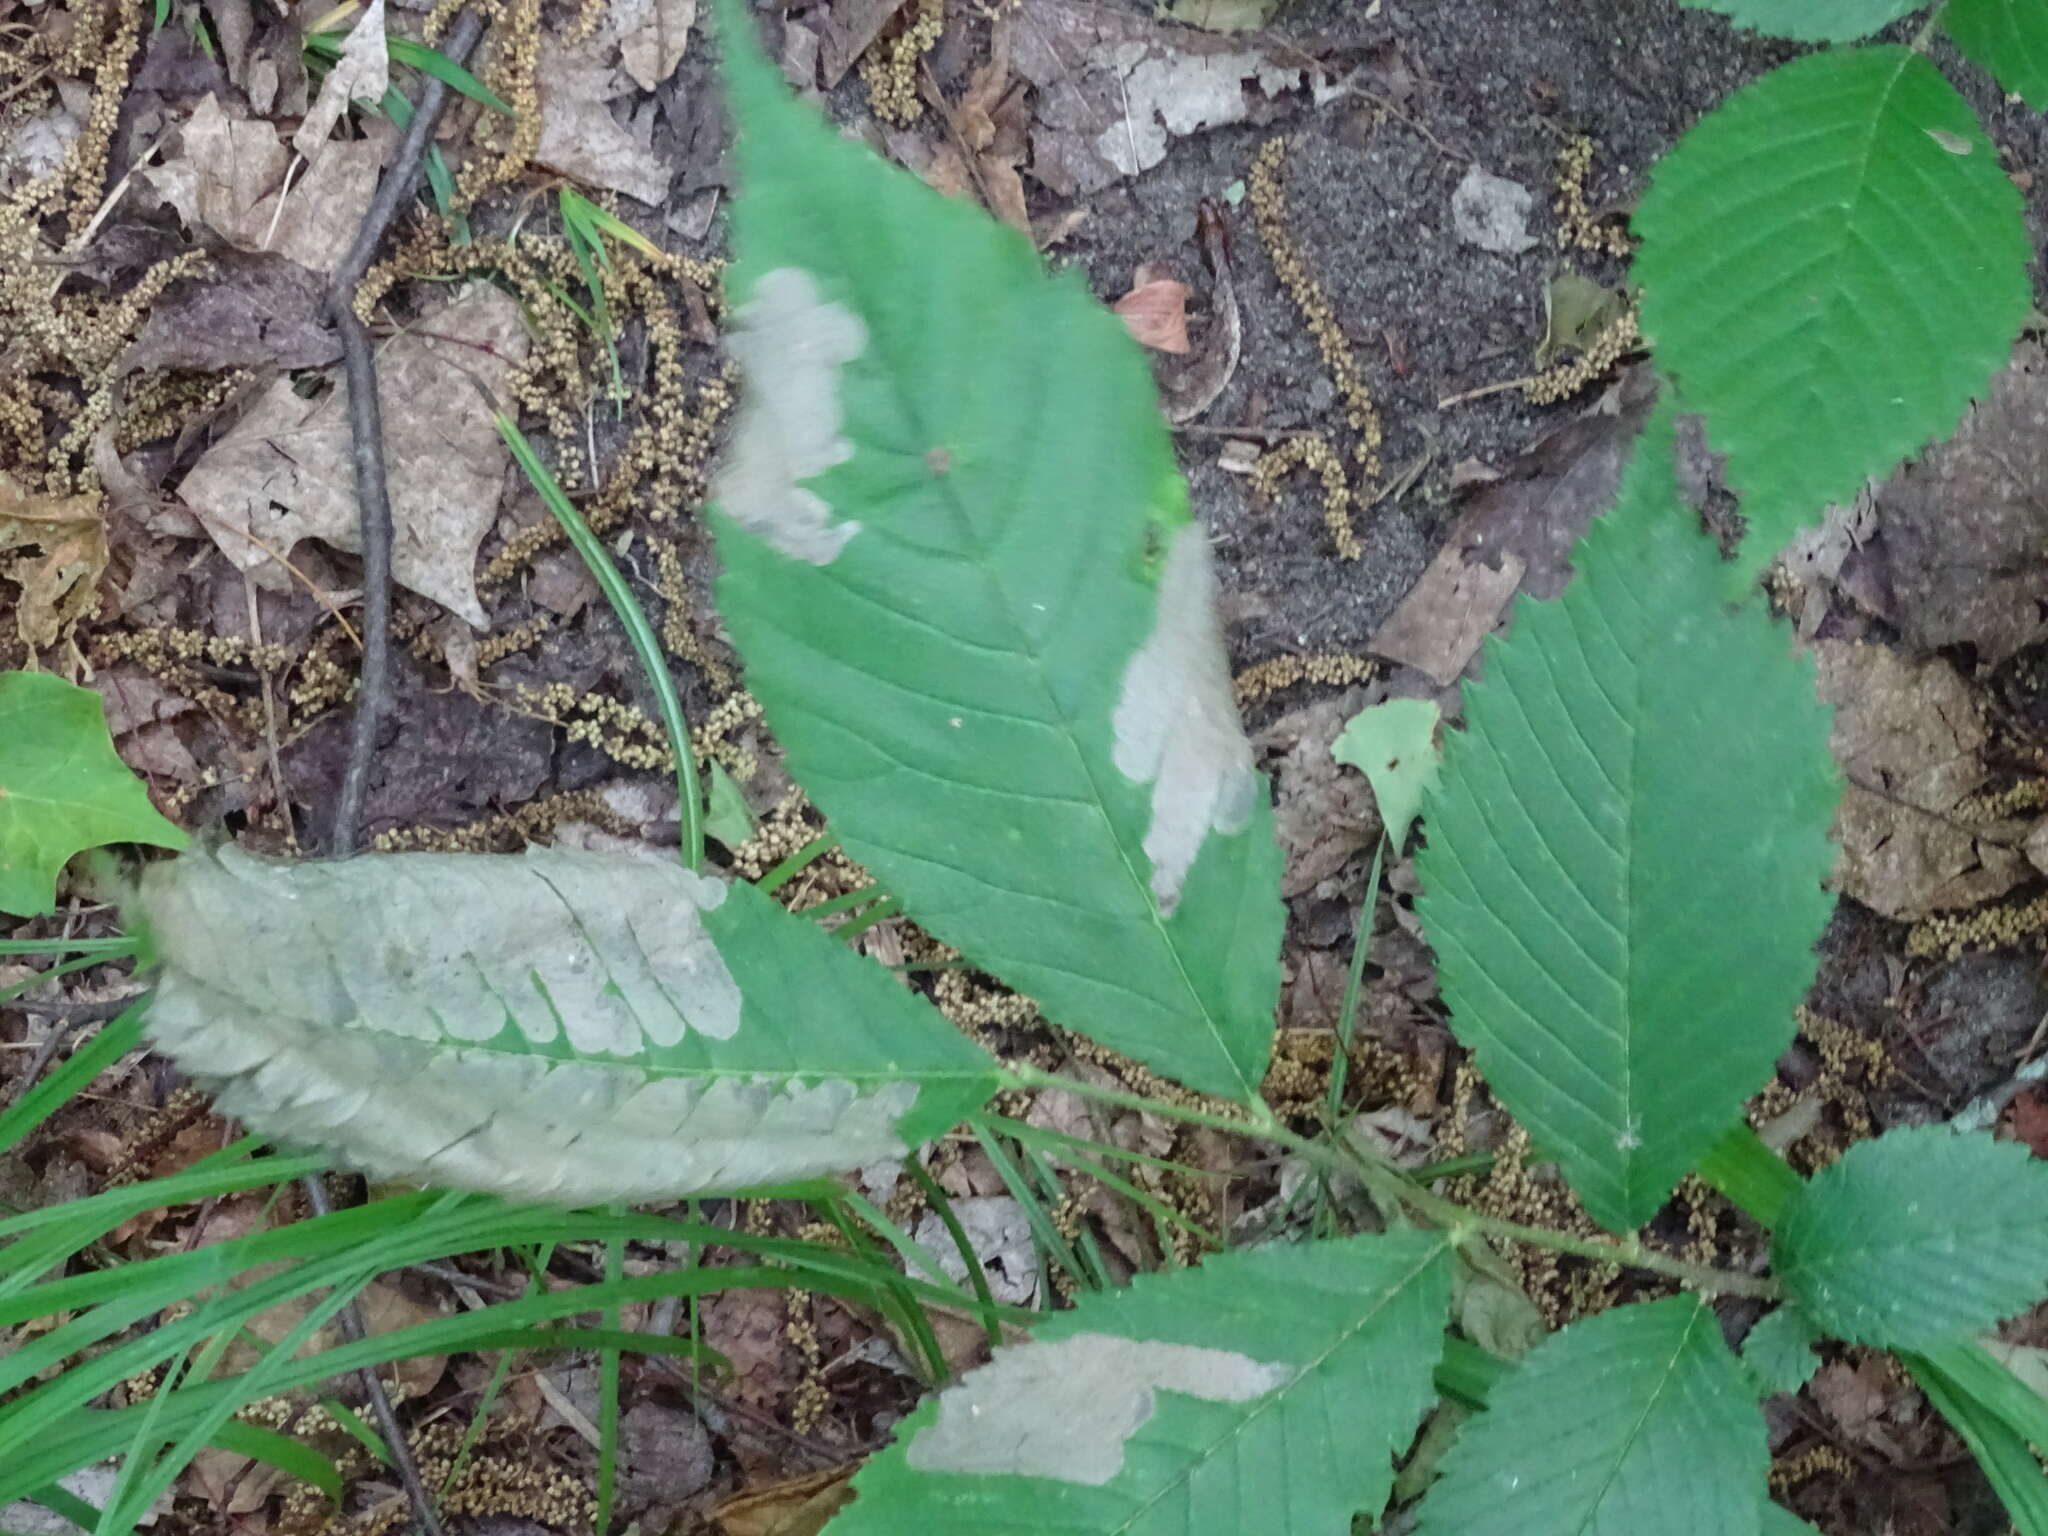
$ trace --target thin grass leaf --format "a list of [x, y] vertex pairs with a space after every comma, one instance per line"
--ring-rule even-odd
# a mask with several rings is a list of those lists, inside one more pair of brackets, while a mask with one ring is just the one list
[[703, 802], [696, 764], [696, 753], [667, 662], [666, 653], [649, 620], [613, 560], [513, 421], [502, 414], [495, 419], [499, 434], [564, 531], [617, 616], [654, 695], [673, 758], [680, 807], [682, 855], [687, 868], [694, 871], [703, 867]]
[[1932, 1358], [1908, 1353], [1902, 1358], [1914, 1380], [1932, 1404], [1962, 1438], [1983, 1471], [2020, 1536], [2048, 1536], [2048, 1481], [2027, 1440], [1993, 1409], [1951, 1378]]
[[111, 1021], [0, 1115], [0, 1154], [12, 1149], [125, 1055], [141, 1043], [143, 1011], [140, 1001]]
[[[392, 37], [386, 42], [392, 62], [404, 64], [440, 80], [456, 91], [509, 118], [517, 117], [514, 109], [468, 70], [430, 47], [401, 38]], [[305, 34], [304, 45], [308, 51], [329, 60], [341, 57], [344, 40], [334, 33], [316, 31]]]

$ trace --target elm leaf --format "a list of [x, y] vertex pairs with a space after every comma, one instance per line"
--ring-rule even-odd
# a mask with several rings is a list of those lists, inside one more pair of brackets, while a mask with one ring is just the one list
[[1864, 483], [1951, 430], [2005, 360], [2031, 307], [2030, 250], [2019, 196], [1969, 106], [1927, 59], [1902, 46], [1829, 50], [1789, 63], [1729, 97], [1659, 162], [1633, 222], [1642, 243], [1631, 275], [1642, 286], [1641, 327], [1683, 410], [1701, 414], [1749, 525], [1739, 570], [1752, 574], [1830, 503], [1849, 503]]
[[1617, 1308], [1567, 1327], [1537, 1347], [1488, 1395], [1486, 1410], [1464, 1428], [1420, 1508], [1417, 1536], [1641, 1536], [1760, 1536], [1769, 1456], [1764, 1420], [1710, 1308], [1694, 1295]]
[[1965, 1338], [2025, 1309], [2048, 1293], [2048, 1167], [2020, 1144], [1929, 1126], [1895, 1130], [1856, 1145], [1801, 1186], [1777, 1226], [1773, 1249], [1775, 1273], [1815, 1326], [1831, 1336], [1893, 1350], [1924, 1350]]
[[722, 562], [718, 606], [789, 765], [845, 846], [932, 933], [1037, 1002], [1048, 1018], [1199, 1090], [1249, 1102], [1271, 1053], [1283, 911], [1269, 797], [1235, 710], [1207, 533], [1192, 517], [1147, 363], [1123, 326], [1072, 275], [1048, 276], [1028, 240], [847, 142], [788, 91], [751, 40], [752, 16], [727, 6], [724, 65], [739, 131], [731, 346], [745, 387], [712, 521]]
[[853, 1481], [857, 1500], [831, 1523], [828, 1536], [889, 1536], [908, 1531], [945, 1531], [951, 1536], [1231, 1536], [1254, 1530], [1274, 1536], [1348, 1536], [1357, 1510], [1378, 1514], [1393, 1484], [1393, 1457], [1407, 1449], [1430, 1403], [1452, 1281], [1447, 1241], [1441, 1234], [1411, 1231], [1322, 1242], [1274, 1245], [1208, 1257], [1199, 1268], [1138, 1277], [1128, 1289], [1091, 1295], [1036, 1326], [1032, 1341], [997, 1350], [992, 1361], [920, 1407]]
[[892, 1159], [949, 1129], [995, 1091], [996, 1064], [888, 973], [748, 884], [699, 876], [670, 861], [536, 847], [521, 855], [399, 854], [299, 863], [263, 860], [227, 844], [146, 868], [129, 908], [162, 966], [145, 1023], [155, 1044], [255, 1131], [321, 1147], [376, 1177], [574, 1205], [735, 1191]]
[[1501, 1101], [1559, 1167], [1595, 1219], [1617, 1232], [1641, 1226], [1738, 1116], [1793, 1036], [1793, 1011], [1812, 977], [1812, 949], [1832, 907], [1820, 885], [1832, 861], [1826, 833], [1837, 790], [1826, 713], [1813, 696], [1812, 667], [1757, 607], [1727, 613], [1716, 598], [1726, 567], [1677, 492], [1673, 414], [1667, 404], [1652, 416], [1624, 473], [1618, 506], [1595, 523], [1572, 557], [1578, 573], [1557, 602], [1518, 601], [1511, 634], [1488, 640], [1482, 679], [1464, 688], [1466, 729], [1446, 733], [1441, 784], [1426, 804], [1427, 845], [1418, 856], [1419, 915], [1437, 955], [1452, 1027]]

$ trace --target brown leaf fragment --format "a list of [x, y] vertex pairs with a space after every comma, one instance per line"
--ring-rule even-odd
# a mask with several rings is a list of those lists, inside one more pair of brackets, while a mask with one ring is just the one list
[[241, 367], [308, 368], [332, 362], [341, 354], [338, 339], [322, 318], [323, 286], [304, 266], [276, 254], [223, 251], [202, 274], [175, 280], [152, 308], [148, 320], [119, 364], [122, 373], [167, 370], [220, 371]]
[[[379, 387], [395, 529], [394, 574], [400, 584], [440, 603], [480, 629], [486, 623], [474, 586], [475, 549], [495, 518], [506, 459], [483, 389], [498, 397], [528, 344], [516, 301], [481, 283], [385, 347], [380, 354]], [[353, 553], [360, 549], [345, 386], [339, 382], [315, 399], [303, 398], [290, 379], [278, 379], [235, 426], [199, 460], [179, 489], [184, 500], [204, 514], [207, 531], [233, 562], [268, 587], [283, 588], [289, 576], [272, 556], [311, 536]]]
[[374, 192], [379, 165], [379, 148], [370, 140], [326, 144], [318, 159], [287, 184], [295, 159], [270, 123], [229, 117], [216, 95], [208, 94], [182, 127], [179, 148], [159, 165], [140, 173], [192, 228], [207, 227], [241, 250], [277, 252], [319, 273], [331, 272], [356, 230]]
[[1910, 647], [1925, 651], [1958, 644], [1974, 646], [1979, 664], [1993, 667], [2048, 636], [2048, 427], [2048, 350], [2027, 341], [1954, 434], [1900, 471], [1876, 493], [1876, 516], [1896, 612], [1888, 615]]
[[1155, 278], [1136, 285], [1111, 307], [1123, 319], [1133, 338], [1146, 347], [1172, 354], [1186, 354], [1190, 349], [1187, 330], [1186, 303], [1190, 290], [1187, 285], [1170, 278]]
[[625, 0], [611, 7], [615, 23], [620, 26], [621, 64], [625, 71], [642, 90], [651, 91], [672, 77], [684, 56], [696, 18], [697, 0]]
[[853, 1496], [849, 1480], [860, 1464], [851, 1462], [846, 1465], [787, 1480], [734, 1497], [718, 1507], [713, 1516], [724, 1536], [815, 1536]]
[[1035, 0], [1016, 36], [1013, 60], [1016, 72], [1039, 90], [1038, 122], [1032, 131], [1032, 175], [1063, 198], [1086, 194], [1161, 163], [1170, 139], [1254, 118], [1279, 99], [1302, 90], [1316, 72], [1298, 51], [1264, 50], [1245, 41], [1166, 26], [1144, 15], [1087, 0]]
[[1507, 468], [1496, 481], [1476, 490], [1431, 565], [1368, 643], [1370, 652], [1414, 667], [1443, 686], [1460, 676], [1519, 590], [1546, 601], [1561, 593], [1570, 573], [1569, 552], [1595, 516], [1609, 508], [1638, 431], [1654, 399], [1655, 385], [1647, 370], [1637, 369], [1582, 415], [1549, 434]]
[[6, 475], [0, 473], [0, 576], [20, 587], [15, 614], [17, 632], [23, 643], [38, 651], [54, 644], [66, 627], [97, 609], [98, 583], [109, 557], [100, 496], [58, 497], [28, 494]]
[[388, 50], [385, 25], [384, 0], [370, 0], [346, 39], [319, 92], [291, 140], [295, 150], [310, 162], [321, 153], [336, 122], [347, 112], [352, 101], [362, 100], [379, 105], [389, 85]]
[[1841, 848], [1833, 879], [1839, 891], [1893, 920], [1915, 921], [1931, 912], [1975, 905], [2003, 894], [2023, 877], [2027, 867], [2010, 828], [1968, 820], [1958, 803], [1985, 786], [1989, 775], [1982, 753], [1990, 738], [1969, 686], [1946, 660], [1915, 661], [1883, 645], [1825, 640], [1815, 646], [1820, 696], [1836, 709], [1831, 746], [1848, 782], [1835, 821]]
[[836, 87], [904, 4], [906, 0], [834, 0], [827, 15], [821, 41], [821, 85], [828, 91]]
[[541, 107], [540, 143], [535, 157], [537, 164], [588, 185], [615, 190], [650, 205], [659, 205], [666, 195], [670, 167], [615, 120], [608, 105], [611, 71], [580, 54], [543, 50], [537, 78]]

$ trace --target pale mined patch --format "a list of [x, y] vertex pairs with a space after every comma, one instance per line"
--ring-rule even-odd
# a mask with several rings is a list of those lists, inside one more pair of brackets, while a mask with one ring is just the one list
[[233, 1002], [183, 973], [165, 975], [150, 1009], [151, 1031], [159, 1047], [214, 1091], [219, 1110], [285, 1142], [321, 1146], [372, 1177], [570, 1205], [657, 1200], [811, 1177], [908, 1151], [895, 1128], [919, 1096], [916, 1084], [897, 1082], [862, 1088], [841, 1080], [804, 1086], [767, 1079], [655, 1077], [624, 1067], [433, 1045], [355, 1030], [315, 1030]]
[[841, 434], [843, 418], [838, 371], [866, 349], [866, 328], [856, 314], [823, 298], [809, 272], [783, 267], [765, 274], [737, 313], [727, 341], [745, 385], [727, 463], [717, 482], [717, 501], [725, 513], [787, 555], [818, 565], [830, 564], [861, 525], [854, 520], [832, 524], [830, 506], [801, 483], [851, 458], [852, 446]]
[[1157, 1391], [1174, 1392], [1212, 1402], [1250, 1402], [1287, 1383], [1296, 1373], [1290, 1365], [1261, 1363], [1235, 1351], [1083, 1333], [1057, 1342], [1027, 1344], [998, 1352], [993, 1361], [941, 1395], [937, 1419], [914, 1436], [905, 1455], [910, 1467], [922, 1472], [1037, 1477], [1090, 1486], [1106, 1485], [1123, 1469], [1125, 1442], [1155, 1414]]
[[[652, 1199], [808, 1177], [906, 1153], [896, 1128], [919, 1094], [914, 1083], [791, 1082], [775, 1075], [679, 1073], [618, 1060], [698, 1035], [727, 1040], [739, 1031], [743, 999], [701, 916], [725, 902], [726, 886], [678, 867], [559, 849], [531, 849], [524, 857], [415, 854], [291, 864], [261, 860], [228, 846], [153, 866], [142, 876], [138, 906], [164, 964], [148, 1017], [155, 1044], [216, 1092], [220, 1108], [267, 1135], [328, 1148], [374, 1176], [570, 1204]], [[561, 1060], [562, 1046], [593, 1060]]]
[[425, 1041], [484, 1042], [511, 1027], [537, 1046], [563, 1040], [575, 1053], [632, 1056], [695, 1034], [727, 1040], [740, 1028], [742, 995], [700, 916], [725, 900], [724, 885], [674, 866], [555, 848], [532, 848], [523, 856], [403, 854], [327, 863], [264, 861], [229, 845], [146, 870], [141, 884], [143, 910], [165, 964], [251, 1011], [291, 1020], [301, 1029], [358, 1030]]
[[1153, 867], [1151, 890], [1163, 913], [1171, 913], [1203, 841], [1211, 830], [1233, 834], [1248, 825], [1258, 787], [1251, 750], [1237, 714], [1216, 606], [1217, 588], [1205, 532], [1196, 524], [1182, 527], [1166, 556], [1158, 585], [1158, 606], [1153, 631], [1127, 667], [1114, 719], [1113, 762], [1128, 778], [1153, 785], [1150, 823], [1142, 846]]

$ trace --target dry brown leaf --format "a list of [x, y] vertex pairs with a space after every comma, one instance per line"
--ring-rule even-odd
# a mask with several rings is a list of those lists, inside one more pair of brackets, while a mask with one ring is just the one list
[[802, 1477], [791, 1479], [729, 1499], [713, 1513], [724, 1536], [815, 1536], [853, 1496], [849, 1482], [859, 1463], [850, 1463]]
[[1171, 138], [1251, 119], [1273, 100], [1304, 88], [1314, 73], [1299, 52], [1265, 51], [1246, 42], [1162, 25], [1139, 13], [1086, 0], [1033, 0], [1027, 25], [1018, 28], [1014, 53], [1015, 71], [1039, 89], [1038, 120], [1032, 132], [1031, 174], [1061, 196], [1083, 195], [1161, 163]]
[[140, 173], [171, 204], [190, 227], [208, 226], [229, 243], [246, 251], [275, 251], [317, 272], [330, 273], [353, 237], [374, 191], [379, 166], [379, 147], [371, 140], [331, 143], [304, 173], [285, 185], [294, 157], [270, 123], [229, 117], [216, 96], [208, 94], [182, 127], [179, 149], [157, 166]]
[[536, 163], [588, 185], [612, 189], [653, 206], [664, 201], [669, 181], [669, 166], [616, 122], [606, 102], [610, 94], [611, 71], [585, 55], [544, 50], [537, 78], [541, 107], [541, 131]]
[[1820, 695], [1837, 709], [1830, 744], [1848, 782], [1835, 820], [1840, 852], [1833, 879], [1840, 891], [1893, 920], [1915, 921], [1934, 911], [1972, 906], [2003, 894], [2023, 877], [2027, 867], [2007, 827], [1973, 824], [1958, 813], [1958, 802], [1985, 787], [1989, 774], [1981, 753], [1990, 739], [1969, 686], [1946, 660], [1914, 661], [1882, 645], [1826, 640], [1815, 647]]
[[2048, 1158], [2048, 1099], [2038, 1087], [2027, 1087], [2015, 1096], [2008, 1108], [2008, 1129], [2012, 1138], [2025, 1144], [2036, 1158]]
[[6, 475], [0, 473], [0, 574], [20, 587], [15, 616], [19, 638], [34, 650], [52, 646], [66, 627], [97, 608], [99, 580], [109, 559], [102, 500], [99, 496], [56, 497], [26, 494]]
[[151, 309], [147, 322], [118, 365], [123, 373], [180, 370], [215, 372], [242, 367], [306, 368], [330, 363], [340, 357], [340, 341], [323, 317], [324, 287], [304, 266], [275, 253], [221, 252], [201, 275], [176, 279]]
[[1655, 396], [1654, 378], [1639, 368], [1579, 417], [1552, 432], [1512, 464], [1496, 482], [1477, 489], [1428, 568], [1367, 645], [1370, 652], [1414, 667], [1446, 687], [1462, 673], [1519, 589], [1543, 600], [1558, 596], [1570, 575], [1569, 552], [1593, 518], [1612, 502], [1623, 463]]
[[[483, 389], [498, 397], [528, 344], [516, 301], [486, 284], [478, 284], [381, 350], [378, 382], [394, 523], [394, 576], [400, 584], [440, 603], [481, 629], [486, 622], [473, 585], [476, 547], [495, 518], [507, 458]], [[206, 530], [229, 558], [267, 587], [282, 588], [290, 577], [272, 556], [309, 537], [359, 553], [358, 520], [345, 386], [338, 382], [318, 399], [303, 399], [288, 378], [274, 382], [236, 426], [201, 458], [180, 487], [181, 497], [204, 514]]]
[[1190, 349], [1187, 331], [1186, 301], [1191, 291], [1187, 285], [1170, 278], [1155, 278], [1138, 284], [1112, 306], [1125, 323], [1131, 334], [1141, 345], [1170, 354], [1186, 354]]
[[2041, 600], [2048, 587], [2048, 499], [2040, 490], [2048, 480], [2048, 350], [2027, 341], [1951, 438], [1931, 448], [1876, 493], [1876, 515], [1890, 588], [1890, 618], [1908, 644], [1921, 651], [1968, 643], [1984, 666], [1998, 665], [2020, 650], [2048, 637], [2048, 609]]
[[323, 152], [335, 123], [347, 112], [352, 101], [361, 100], [380, 105], [390, 83], [384, 0], [370, 0], [361, 17], [352, 30], [292, 140], [293, 148], [311, 163]]
[[641, 90], [653, 90], [672, 76], [685, 54], [696, 16], [696, 0], [617, 0], [610, 8], [614, 25], [620, 28], [621, 65]]

